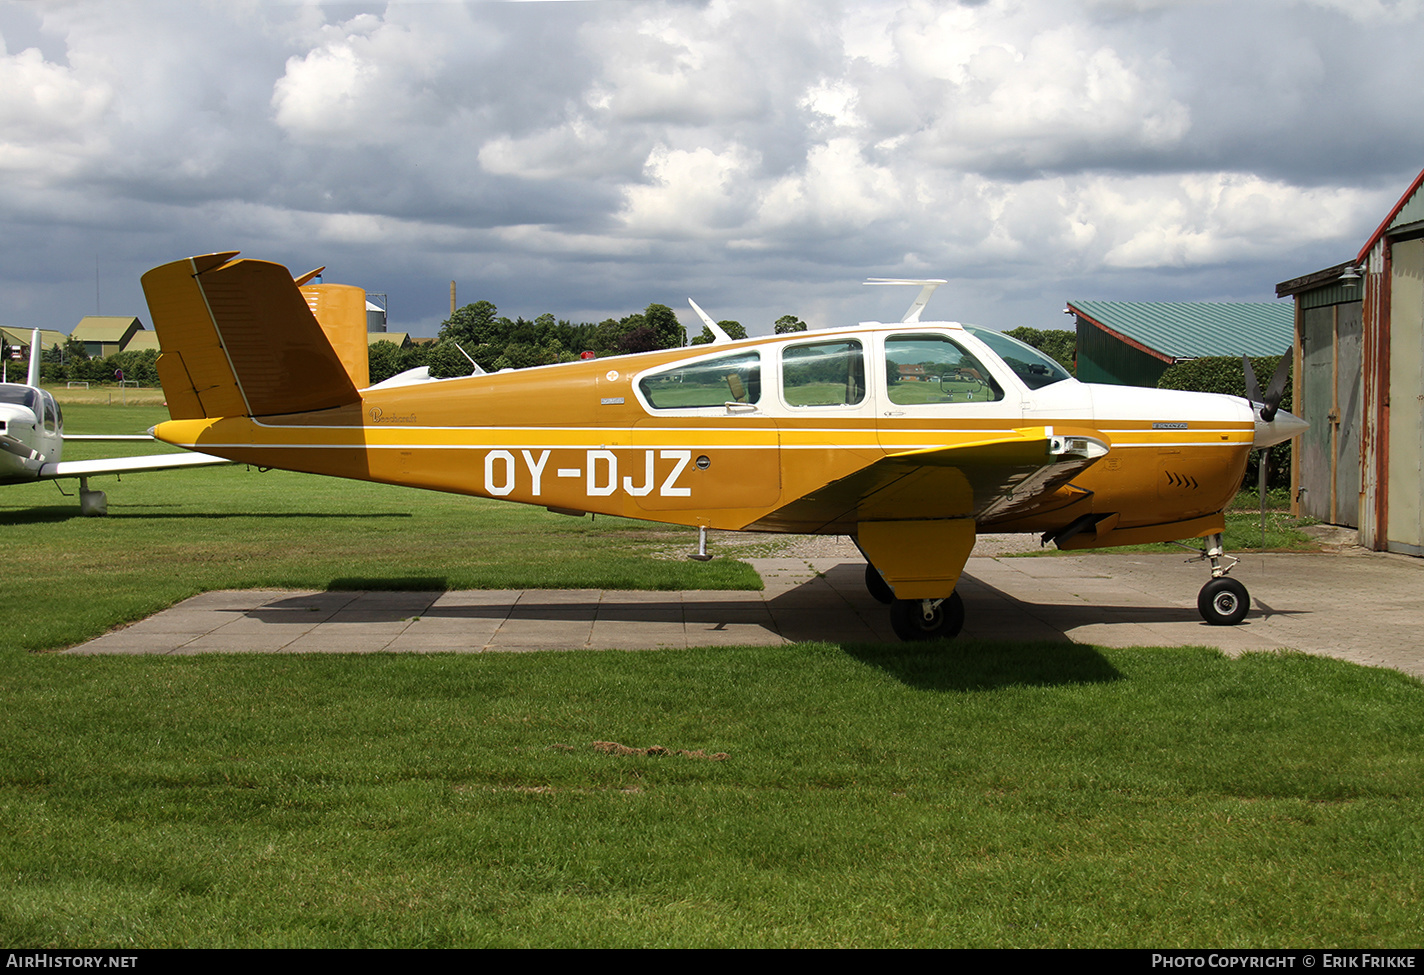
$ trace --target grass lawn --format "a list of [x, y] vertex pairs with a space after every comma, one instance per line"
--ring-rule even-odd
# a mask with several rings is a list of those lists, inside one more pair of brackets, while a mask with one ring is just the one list
[[[0, 689], [0, 941], [31, 946], [1419, 946], [1424, 882], [1424, 684], [1398, 673], [1299, 655], [1254, 654], [1230, 661], [1213, 650], [967, 643], [895, 646], [835, 644], [677, 651], [403, 655], [76, 657], [37, 653], [200, 589], [222, 586], [452, 584], [610, 584], [746, 580], [745, 567], [650, 558], [668, 544], [687, 550], [695, 536], [613, 519], [561, 519], [544, 511], [349, 482], [225, 468], [109, 479], [111, 517], [86, 520], [48, 484], [0, 491], [7, 554]], [[65, 426], [77, 433], [111, 421], [73, 407]], [[113, 425], [141, 430], [152, 422], [131, 406]]]
[[[104, 518], [81, 517], [71, 481], [0, 487], [0, 523], [3, 527], [8, 564], [0, 582], [0, 649], [44, 650], [71, 645], [203, 591], [236, 588], [350, 589], [571, 588], [648, 589], [760, 589], [760, 580], [746, 564], [722, 557], [703, 564], [680, 557], [697, 546], [694, 530], [615, 518], [572, 518], [521, 505], [237, 465], [91, 479], [91, 486], [108, 492], [110, 514]], [[111, 407], [68, 403], [63, 409], [69, 433], [140, 433], [168, 416], [162, 406]], [[66, 459], [163, 451], [167, 445], [73, 443], [65, 446]]]
[[[941, 646], [806, 645], [686, 651], [280, 657], [92, 658], [10, 655], [0, 678], [0, 940], [34, 946], [1419, 946], [1424, 842], [1418, 811], [1424, 784], [1424, 686], [1399, 674], [1301, 655], [1225, 658], [1211, 650], [960, 644]], [[670, 749], [665, 756], [608, 753], [594, 742]]]

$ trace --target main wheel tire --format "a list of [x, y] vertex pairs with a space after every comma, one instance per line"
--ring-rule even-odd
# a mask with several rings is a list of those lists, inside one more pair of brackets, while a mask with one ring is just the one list
[[964, 625], [965, 611], [962, 599], [956, 591], [948, 598], [943, 600], [928, 619], [924, 616], [921, 599], [895, 600], [890, 608], [892, 628], [901, 639], [909, 642], [950, 639], [958, 635]]
[[1238, 581], [1228, 578], [1217, 578], [1209, 581], [1202, 589], [1198, 598], [1198, 609], [1204, 620], [1211, 625], [1236, 625], [1243, 620], [1250, 606], [1250, 598], [1246, 587]]
[[869, 593], [874, 599], [883, 604], [891, 604], [894, 600], [894, 593], [892, 589], [873, 565], [867, 563], [865, 573], [865, 585]]

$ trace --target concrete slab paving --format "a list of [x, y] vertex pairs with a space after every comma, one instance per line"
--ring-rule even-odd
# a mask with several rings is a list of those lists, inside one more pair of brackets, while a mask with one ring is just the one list
[[[840, 642], [894, 641], [886, 610], [863, 590], [863, 563], [839, 554], [831, 557], [752, 559], [766, 586], [763, 592], [665, 592], [574, 590], [434, 592], [292, 592], [267, 590], [205, 593], [155, 616], [65, 651], [77, 654], [248, 652], [475, 652], [559, 649], [643, 649], [772, 644], [808, 640]], [[1201, 563], [1188, 564], [1184, 555], [1098, 553], [1040, 558], [972, 557], [960, 585], [967, 618], [961, 639], [1067, 641], [1105, 645], [1217, 646], [1229, 653], [1293, 648], [1424, 676], [1424, 560], [1353, 549], [1332, 553], [1246, 555], [1231, 574], [1250, 588], [1254, 604], [1243, 625], [1208, 627], [1196, 612], [1196, 595], [1208, 575]]]

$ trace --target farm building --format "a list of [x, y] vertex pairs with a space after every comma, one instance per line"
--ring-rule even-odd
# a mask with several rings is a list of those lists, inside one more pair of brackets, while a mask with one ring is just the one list
[[[5, 326], [0, 328], [0, 342], [9, 347], [21, 347], [24, 357], [28, 356], [33, 333], [32, 329], [19, 327]], [[64, 333], [54, 330], [40, 329], [40, 341], [42, 349], [48, 350], [53, 348], [57, 345], [62, 347], [66, 339]]]
[[133, 336], [145, 328], [138, 318], [131, 316], [85, 316], [72, 330], [70, 337], [84, 343], [86, 353], [91, 357], [106, 357], [126, 349]]
[[368, 346], [380, 342], [390, 342], [400, 348], [408, 348], [414, 343], [408, 332], [398, 332], [382, 331], [380, 332], [367, 332], [367, 338]]
[[1277, 295], [1293, 297], [1297, 342], [1295, 410], [1312, 425], [1301, 441], [1296, 477], [1300, 512], [1333, 523], [1358, 527], [1361, 544], [1374, 549], [1424, 556], [1424, 192], [1422, 171], [1352, 261], [1277, 284]]
[[1281, 303], [1069, 301], [1067, 311], [1075, 315], [1077, 340], [1077, 379], [1086, 382], [1155, 387], [1164, 371], [1180, 361], [1213, 356], [1280, 356], [1294, 343], [1294, 320], [1290, 304]]
[[157, 332], [153, 330], [144, 330], [135, 333], [130, 339], [123, 351], [130, 351], [161, 350]]

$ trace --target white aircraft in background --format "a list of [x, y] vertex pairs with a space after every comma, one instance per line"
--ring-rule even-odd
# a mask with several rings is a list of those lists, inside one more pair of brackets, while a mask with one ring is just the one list
[[64, 442], [70, 441], [120, 441], [153, 439], [143, 435], [64, 435], [61, 409], [51, 394], [39, 387], [41, 345], [38, 331], [32, 333], [31, 353], [26, 384], [0, 383], [0, 485], [75, 477], [79, 479], [81, 511], [87, 515], [107, 514], [107, 499], [104, 492], [89, 489], [88, 478], [94, 476], [227, 464], [232, 461], [206, 454], [191, 452], [66, 462], [61, 459]]

